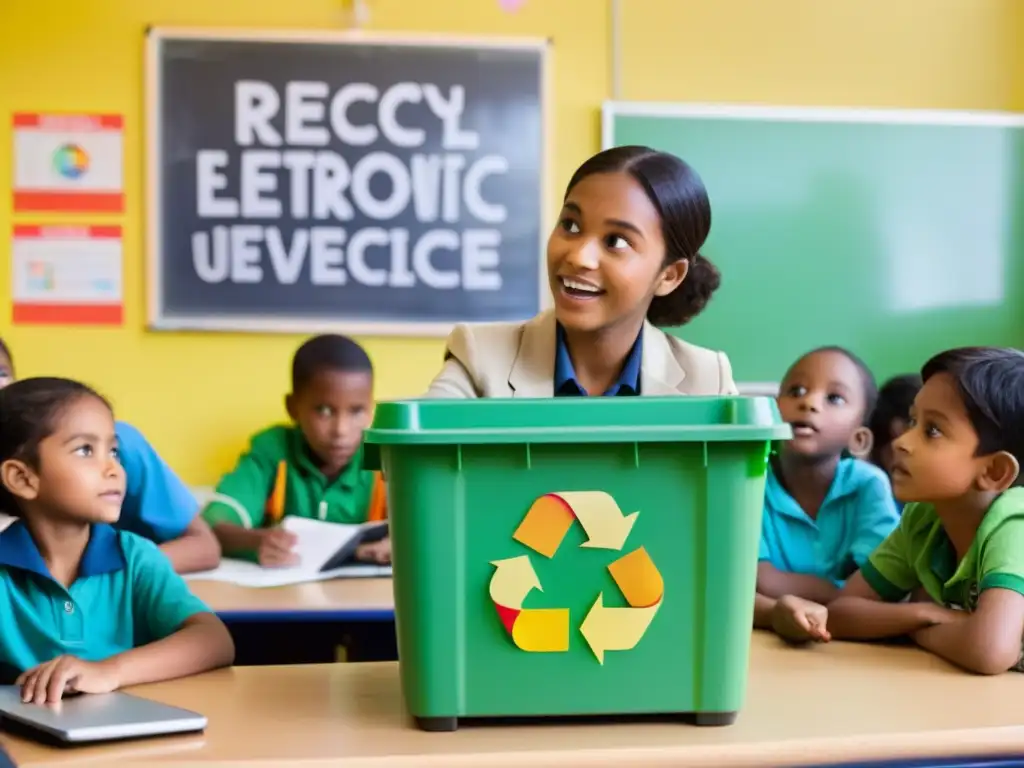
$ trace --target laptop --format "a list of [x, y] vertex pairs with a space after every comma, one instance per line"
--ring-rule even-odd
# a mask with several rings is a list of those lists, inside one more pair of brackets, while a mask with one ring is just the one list
[[72, 695], [55, 704], [40, 705], [21, 702], [21, 690], [19, 686], [0, 686], [0, 717], [16, 725], [18, 730], [34, 736], [67, 744], [74, 744], [203, 731], [207, 725], [207, 718], [201, 714], [120, 692]]

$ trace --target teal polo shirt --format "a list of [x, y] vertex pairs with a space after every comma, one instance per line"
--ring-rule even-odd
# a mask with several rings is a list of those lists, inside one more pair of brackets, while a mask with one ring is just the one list
[[[556, 331], [556, 347], [554, 377], [554, 396], [588, 396], [587, 392], [579, 383], [566, 345], [564, 328], [559, 324]], [[642, 332], [641, 332], [626, 359], [617, 381], [603, 394], [607, 396], [637, 396], [641, 394]]]
[[810, 575], [831, 581], [839, 586], [867, 561], [870, 554], [898, 526], [899, 518], [887, 475], [876, 466], [853, 458], [843, 458], [839, 463], [828, 493], [815, 519], [810, 518], [785, 489], [771, 466], [767, 475], [759, 559], [770, 563], [780, 571]]
[[190, 590], [155, 544], [137, 535], [102, 524], [93, 525], [76, 581], [66, 588], [52, 578], [36, 544], [24, 522], [18, 519], [0, 534], [0, 671], [5, 679], [64, 654], [95, 662], [172, 635], [192, 615], [210, 611]]

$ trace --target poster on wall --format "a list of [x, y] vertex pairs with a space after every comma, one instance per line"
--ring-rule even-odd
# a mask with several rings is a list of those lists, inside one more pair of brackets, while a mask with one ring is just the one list
[[77, 325], [121, 325], [123, 318], [122, 236], [120, 226], [50, 226], [16, 225], [13, 230], [11, 253], [12, 322], [18, 324]]
[[13, 114], [13, 208], [15, 212], [94, 213], [118, 214], [124, 211], [123, 170], [123, 119], [121, 115], [103, 114], [50, 114], [21, 112]]
[[441, 335], [458, 322], [523, 320], [537, 313], [547, 286], [543, 278], [546, 40], [467, 41], [321, 33], [279, 35], [169, 30], [151, 29], [147, 45], [148, 312], [150, 328], [274, 332], [341, 332], [389, 335]]

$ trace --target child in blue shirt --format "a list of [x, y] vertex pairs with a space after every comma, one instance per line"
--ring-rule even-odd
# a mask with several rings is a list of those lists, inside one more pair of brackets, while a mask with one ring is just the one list
[[1024, 353], [1015, 348], [970, 347], [947, 350], [930, 359], [922, 368], [923, 386], [916, 396], [908, 429], [894, 442], [893, 489], [907, 505], [899, 525], [843, 587], [836, 599], [826, 606], [786, 601], [794, 638], [821, 641], [833, 639], [874, 641], [909, 636], [917, 645], [975, 674], [995, 675], [1009, 670], [1024, 671], [1024, 478], [1020, 471], [1024, 458]]
[[[877, 402], [869, 420], [869, 425], [873, 438], [871, 461], [882, 469], [891, 479], [894, 463], [893, 442], [906, 431], [910, 422], [910, 412], [917, 394], [922, 387], [922, 378], [916, 374], [905, 374], [893, 378], [886, 382], [879, 391]], [[902, 503], [896, 501], [897, 509], [902, 512]]]
[[[157, 543], [179, 573], [187, 573], [213, 569], [219, 564], [221, 553], [216, 537], [200, 515], [199, 503], [191, 492], [136, 428], [124, 422], [116, 422], [120, 459], [127, 475], [126, 493], [117, 527], [145, 537]], [[0, 389], [15, 380], [13, 358], [7, 345], [0, 338]]]
[[873, 376], [862, 361], [846, 349], [825, 346], [802, 356], [785, 374], [777, 401], [783, 419], [792, 426], [793, 436], [772, 459], [766, 483], [765, 502], [758, 569], [754, 626], [772, 627], [777, 599], [790, 595], [824, 604], [833, 598], [845, 580], [861, 566], [871, 552], [898, 524], [898, 515], [886, 474], [878, 468], [859, 459], [870, 454], [872, 435], [865, 425], [877, 395]]
[[114, 530], [125, 495], [126, 477], [118, 457], [114, 419], [109, 404], [85, 385], [60, 378], [29, 378], [0, 390], [0, 509], [18, 519], [0, 534], [0, 664], [22, 689], [23, 700], [41, 703], [58, 701], [67, 693], [100, 693], [126, 686], [184, 676], [231, 664], [234, 654], [233, 642], [224, 624], [197, 599], [151, 542], [130, 532]]

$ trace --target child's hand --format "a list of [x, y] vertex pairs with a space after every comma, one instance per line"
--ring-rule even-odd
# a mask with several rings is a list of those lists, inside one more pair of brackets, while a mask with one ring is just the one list
[[264, 567], [284, 567], [298, 564], [300, 558], [293, 550], [298, 538], [292, 533], [281, 528], [274, 527], [260, 531], [260, 541], [257, 553], [259, 564]]
[[818, 642], [828, 642], [832, 638], [826, 628], [828, 614], [826, 606], [791, 595], [787, 595], [777, 600], [772, 616], [772, 628], [780, 637], [793, 642], [800, 642], [811, 640]]
[[361, 544], [357, 549], [355, 555], [357, 560], [385, 565], [391, 563], [391, 548], [390, 537], [386, 537], [376, 542]]
[[120, 685], [113, 665], [108, 662], [91, 662], [69, 655], [63, 655], [22, 673], [16, 680], [16, 684], [22, 687], [22, 701], [38, 704], [60, 701], [64, 693], [104, 693], [116, 690]]

